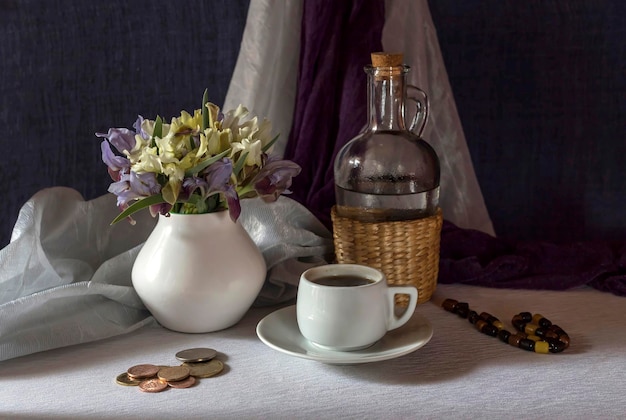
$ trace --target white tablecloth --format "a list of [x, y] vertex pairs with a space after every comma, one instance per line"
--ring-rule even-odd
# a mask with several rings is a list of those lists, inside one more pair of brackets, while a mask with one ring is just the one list
[[[154, 323], [130, 334], [87, 344], [58, 349], [0, 362], [0, 418], [108, 419], [135, 418], [433, 418], [477, 419], [506, 418], [592, 419], [625, 418], [626, 411], [626, 299], [589, 289], [562, 292], [502, 290], [458, 285], [440, 285], [431, 302], [419, 305], [417, 311], [431, 322], [434, 332], [432, 340], [425, 346], [406, 356], [377, 363], [337, 366], [292, 357], [267, 347], [256, 336], [255, 327], [262, 318], [278, 308], [253, 308], [238, 325], [220, 332], [196, 335], [171, 332]], [[478, 332], [465, 320], [443, 310], [438, 304], [446, 297], [467, 301], [472, 309], [489, 312], [509, 325], [510, 317], [522, 311], [539, 312], [567, 331], [572, 339], [571, 347], [561, 354], [540, 355], [515, 348]], [[190, 347], [211, 347], [218, 350], [227, 368], [219, 376], [200, 380], [199, 384], [189, 389], [172, 389], [156, 394], [143, 393], [136, 388], [116, 385], [115, 376], [138, 363], [176, 364], [175, 352]]]

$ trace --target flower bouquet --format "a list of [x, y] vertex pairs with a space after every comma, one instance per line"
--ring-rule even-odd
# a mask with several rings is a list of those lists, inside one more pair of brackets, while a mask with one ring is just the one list
[[139, 116], [133, 126], [134, 131], [124, 128], [112, 128], [106, 133], [96, 133], [97, 137], [106, 138], [101, 143], [102, 158], [113, 181], [108, 190], [117, 196], [117, 204], [121, 211], [111, 224], [127, 218], [133, 223], [132, 214], [147, 207], [153, 216], [172, 213], [191, 214], [209, 213], [228, 209], [231, 219], [236, 222], [241, 212], [240, 199], [259, 196], [266, 202], [273, 202], [283, 193], [288, 193], [294, 176], [302, 169], [292, 161], [278, 159], [268, 153], [278, 136], [271, 138], [271, 123], [265, 119], [260, 124], [257, 117], [247, 118], [249, 111], [241, 105], [235, 109], [223, 113], [218, 106], [208, 101], [205, 90], [201, 109], [196, 109], [193, 114], [183, 111], [168, 124], [158, 115], [154, 121]]

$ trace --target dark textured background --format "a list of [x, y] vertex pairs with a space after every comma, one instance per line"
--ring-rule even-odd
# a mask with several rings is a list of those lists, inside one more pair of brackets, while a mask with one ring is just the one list
[[[621, 0], [429, 0], [430, 7], [476, 172], [497, 233], [503, 237], [560, 241], [626, 238], [626, 79], [626, 3]], [[221, 105], [235, 64], [247, 12], [248, 0], [186, 0], [178, 2], [159, 0], [110, 1], [56, 0], [0, 0], [0, 213], [0, 248], [7, 244], [20, 207], [33, 194], [46, 186], [73, 186], [88, 199], [104, 194], [109, 182], [94, 133], [116, 125], [130, 127], [138, 114], [153, 118], [158, 113], [169, 118], [183, 109], [196, 109], [205, 87], [209, 87], [211, 100]]]
[[619, 0], [462, 0], [429, 0], [430, 7], [458, 109], [479, 182], [497, 234], [507, 238], [565, 241], [589, 239], [625, 240], [626, 233], [626, 2]]
[[79, 190], [87, 200], [105, 194], [110, 180], [100, 156], [100, 140], [93, 133], [113, 127], [131, 127], [138, 114], [152, 118], [159, 114], [169, 119], [183, 109], [192, 110], [199, 107], [204, 89], [209, 88], [210, 101], [222, 105], [238, 53], [250, 0], [193, 0], [175, 1], [153, 0], [113, 1], [55, 0], [0, 0], [0, 212], [3, 216], [0, 226], [0, 248], [6, 245], [21, 206], [38, 190], [52, 186], [69, 186]]

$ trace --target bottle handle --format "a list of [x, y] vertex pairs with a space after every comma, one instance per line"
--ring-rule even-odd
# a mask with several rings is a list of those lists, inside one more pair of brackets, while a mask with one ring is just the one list
[[414, 116], [408, 129], [419, 137], [421, 138], [429, 115], [429, 102], [427, 94], [421, 89], [413, 85], [407, 85], [407, 91], [414, 91], [418, 96], [412, 95], [407, 96], [407, 100], [415, 102], [417, 109], [415, 116]]

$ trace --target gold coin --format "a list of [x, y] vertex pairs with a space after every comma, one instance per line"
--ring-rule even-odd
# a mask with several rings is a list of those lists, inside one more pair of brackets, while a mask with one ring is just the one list
[[139, 385], [140, 390], [144, 392], [148, 392], [152, 393], [164, 391], [168, 387], [167, 382], [154, 378], [142, 381]]
[[222, 362], [216, 359], [214, 359], [208, 362], [194, 363], [185, 362], [183, 365], [189, 368], [190, 374], [192, 376], [200, 378], [206, 378], [214, 376], [221, 372], [223, 370], [224, 366]]
[[196, 380], [193, 376], [188, 376], [188, 377], [182, 380], [178, 381], [168, 381], [168, 385], [173, 388], [188, 388], [195, 384]]
[[127, 371], [128, 376], [132, 379], [141, 379], [150, 378], [156, 375], [159, 370], [157, 366], [150, 364], [141, 364], [134, 366], [130, 367]]
[[116, 383], [120, 385], [127, 386], [137, 386], [143, 380], [137, 379], [133, 379], [128, 376], [127, 372], [126, 372], [119, 374], [116, 378]]
[[208, 361], [212, 359], [217, 355], [217, 351], [213, 349], [209, 348], [193, 348], [180, 351], [175, 355], [176, 359], [183, 362], [203, 362]]
[[185, 366], [175, 366], [163, 368], [158, 371], [158, 378], [167, 382], [174, 381], [178, 381], [182, 380], [186, 378], [190, 375], [190, 369]]

